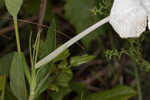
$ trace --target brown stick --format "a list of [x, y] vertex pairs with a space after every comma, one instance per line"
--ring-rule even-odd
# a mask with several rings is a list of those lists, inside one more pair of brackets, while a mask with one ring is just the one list
[[[25, 22], [31, 22], [37, 20], [37, 16], [33, 16], [32, 18], [23, 20], [17, 20], [21, 22], [18, 24], [19, 29], [20, 28], [23, 27], [25, 24]], [[0, 35], [4, 35], [3, 34], [14, 30], [14, 25], [11, 25], [5, 28], [1, 28], [0, 31]]]
[[40, 31], [42, 27], [40, 26], [43, 25], [44, 18], [45, 16], [46, 8], [47, 0], [41, 0], [40, 9], [39, 17], [38, 24], [39, 24], [38, 27], [38, 31]]

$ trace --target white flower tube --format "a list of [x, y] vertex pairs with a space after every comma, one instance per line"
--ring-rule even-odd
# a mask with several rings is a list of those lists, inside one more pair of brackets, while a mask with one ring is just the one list
[[85, 36], [88, 35], [88, 34], [96, 29], [109, 21], [109, 17], [107, 17], [102, 20], [93, 25], [82, 32], [80, 33], [76, 36], [71, 39], [55, 50], [47, 56], [45, 57], [41, 60], [35, 65], [35, 68], [38, 68], [48, 63], [61, 53], [72, 45]]
[[145, 10], [142, 6], [140, 0], [114, 0], [114, 2], [113, 6], [111, 10], [110, 17], [110, 21], [109, 21], [110, 23], [121, 38], [129, 38], [138, 37], [145, 31], [147, 23], [147, 14]]
[[35, 67], [38, 68], [48, 63], [61, 53], [66, 49], [68, 48], [82, 38], [99, 27], [107, 22], [109, 22], [115, 30], [119, 35], [122, 38], [129, 38], [138, 37], [146, 30], [147, 20], [147, 16], [148, 16], [149, 19], [149, 29], [150, 27], [150, 16], [149, 17], [148, 15], [150, 15], [150, 4], [150, 0], [114, 0], [114, 2], [113, 6], [111, 10], [110, 17], [107, 17], [101, 21], [98, 22], [82, 32], [78, 34], [78, 35], [71, 39], [67, 42], [55, 50], [47, 56], [45, 57], [36, 64]]

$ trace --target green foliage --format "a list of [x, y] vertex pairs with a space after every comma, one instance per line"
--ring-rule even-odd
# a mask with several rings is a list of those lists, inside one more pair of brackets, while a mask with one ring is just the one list
[[0, 8], [4, 7], [5, 3], [4, 5], [4, 0], [0, 0]]
[[73, 81], [70, 85], [72, 86], [70, 86], [73, 92], [74, 91], [77, 95], [75, 99], [76, 100], [85, 100], [87, 96], [91, 93], [87, 88], [88, 87], [84, 86], [86, 85], [80, 82], [75, 82]]
[[6, 80], [6, 76], [0, 76], [0, 100], [4, 100], [5, 92]]
[[5, 91], [5, 95], [4, 100], [18, 100], [13, 94], [9, 86], [7, 85], [9, 84], [6, 84]]
[[96, 57], [88, 55], [82, 55], [84, 56], [79, 56], [71, 57], [70, 62], [71, 66], [78, 66], [82, 64], [86, 63], [94, 59]]
[[62, 61], [68, 58], [70, 54], [69, 50], [68, 49], [66, 50], [56, 57], [53, 61], [54, 62]]
[[55, 74], [57, 75], [56, 78], [56, 84], [62, 87], [68, 87], [69, 85], [70, 80], [71, 82], [72, 76], [72, 71], [69, 69], [62, 69], [62, 71], [60, 71], [57, 73]]
[[[39, 14], [40, 6], [39, 6], [41, 2], [41, 0], [23, 0], [25, 1], [23, 5], [23, 9], [25, 13], [25, 16], [35, 15]], [[49, 0], [47, 0], [47, 5], [46, 9], [45, 18], [44, 20], [48, 21], [48, 22], [52, 20], [54, 15], [52, 9], [51, 1]]]
[[141, 68], [145, 71], [148, 72], [150, 71], [150, 63], [143, 58], [142, 55], [141, 44], [142, 40], [132, 39], [130, 39], [128, 40], [129, 44], [129, 48], [125, 49], [126, 48], [122, 48], [120, 51], [116, 49], [108, 50], [105, 51], [105, 55], [107, 59], [111, 60], [113, 56], [114, 57], [118, 57], [120, 59], [123, 54], [125, 54], [129, 56], [136, 64], [142, 66]]
[[36, 83], [37, 83], [36, 91], [35, 89], [36, 96], [38, 96], [47, 89], [49, 88], [49, 83], [50, 85], [53, 80], [53, 78], [50, 78], [50, 76], [53, 71], [52, 71], [54, 67], [55, 70], [55, 66], [53, 65], [49, 66], [46, 66], [46, 68], [41, 68], [37, 74], [36, 78], [37, 77]]
[[52, 92], [51, 94], [52, 100], [63, 100], [63, 99], [67, 94], [71, 92], [70, 88], [62, 88], [57, 92]]
[[0, 75], [8, 75], [9, 73], [10, 68], [13, 56], [14, 56], [14, 52], [10, 52], [12, 53], [9, 53], [6, 55], [0, 58]]
[[5, 3], [8, 10], [11, 15], [16, 17], [17, 15], [18, 14], [23, 2], [23, 0], [5, 0]]
[[[66, 1], [65, 10], [66, 13], [65, 14], [66, 18], [70, 20], [71, 24], [73, 24], [75, 26], [77, 33], [78, 33], [87, 28], [91, 25], [96, 23], [99, 20], [101, 19], [97, 16], [93, 15], [92, 16], [92, 11], [90, 10], [92, 10], [95, 5], [96, 7], [96, 0], [68, 0]], [[82, 40], [83, 44], [87, 47], [89, 47], [92, 40], [96, 38], [100, 33], [101, 32], [99, 29], [93, 32], [89, 35], [83, 38]]]
[[24, 58], [23, 54], [19, 55], [21, 54], [15, 53], [13, 57], [12, 64], [11, 62], [10, 75], [10, 86], [13, 93], [18, 99], [19, 100], [27, 100], [27, 93], [25, 80], [24, 71], [25, 61], [24, 63], [23, 56]]
[[52, 20], [51, 26], [49, 27], [45, 41], [41, 43], [40, 51], [38, 52], [40, 52], [40, 56], [42, 56], [39, 58], [42, 58], [46, 56], [54, 50], [56, 49], [56, 25], [55, 20]]
[[100, 0], [98, 4], [98, 8], [96, 5], [92, 10], [92, 11], [95, 15], [98, 14], [101, 16], [105, 16], [105, 17], [109, 15], [111, 7], [112, 7], [112, 4], [113, 0]]
[[125, 49], [121, 49], [121, 51], [116, 50], [118, 49], [115, 49], [111, 50], [107, 50], [105, 53], [105, 55], [107, 59], [111, 60], [113, 56], [115, 56], [119, 58], [120, 59], [123, 54], [128, 54], [128, 53]]
[[124, 100], [128, 99], [133, 96], [134, 96], [136, 92], [131, 88], [127, 86], [117, 86], [117, 87], [107, 91], [94, 93], [89, 95], [90, 96], [87, 96], [86, 100]]
[[[56, 48], [56, 25], [55, 20], [52, 20], [51, 26], [49, 27], [46, 37], [45, 41], [40, 43], [39, 55], [41, 59], [42, 58], [46, 56]], [[38, 97], [42, 92], [46, 90], [51, 82], [51, 79], [49, 77], [51, 73], [52, 73], [56, 66], [52, 64], [49, 64], [45, 66], [46, 67], [41, 68], [37, 71], [37, 75], [36, 78], [37, 76], [36, 82], [38, 85], [36, 91]]]

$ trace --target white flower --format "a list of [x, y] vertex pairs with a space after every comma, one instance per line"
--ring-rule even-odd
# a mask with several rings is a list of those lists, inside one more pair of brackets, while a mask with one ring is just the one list
[[[129, 38], [138, 37], [146, 30], [147, 22], [147, 18], [149, 18], [150, 20], [150, 0], [114, 0], [114, 2], [113, 6], [111, 10], [110, 17], [110, 21], [109, 21], [112, 26], [113, 26], [114, 30], [118, 33], [121, 38]], [[150, 27], [150, 21], [149, 23], [149, 29]]]
[[111, 10], [110, 16], [107, 17], [93, 25], [83, 31], [76, 36], [71, 39], [58, 48], [48, 55], [38, 62], [35, 66], [35, 68], [38, 68], [46, 64], [52, 60], [66, 49], [68, 48], [75, 43], [88, 34], [104, 24], [108, 22], [110, 22], [110, 23], [116, 31], [120, 36], [120, 37], [125, 38], [139, 37], [146, 29], [147, 23], [147, 18], [149, 21], [149, 30], [150, 28], [150, 0], [114, 0], [114, 2], [113, 6]]

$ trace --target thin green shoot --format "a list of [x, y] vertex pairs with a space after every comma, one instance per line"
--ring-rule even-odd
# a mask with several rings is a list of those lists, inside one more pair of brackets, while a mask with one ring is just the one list
[[16, 37], [17, 47], [18, 53], [21, 53], [20, 41], [18, 28], [17, 17], [13, 16], [13, 18], [15, 29]]

